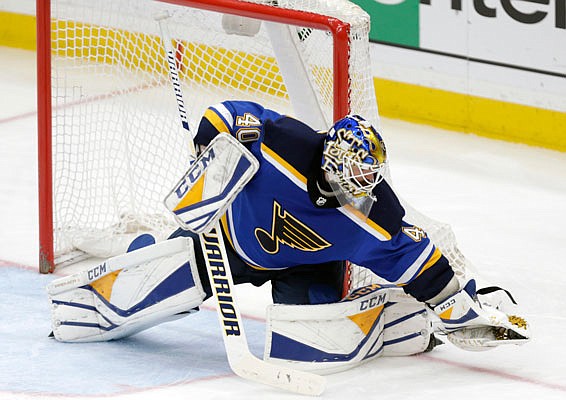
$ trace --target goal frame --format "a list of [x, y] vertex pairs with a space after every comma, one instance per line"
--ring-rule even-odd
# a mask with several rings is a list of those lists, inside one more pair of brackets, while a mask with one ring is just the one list
[[[51, 0], [36, 0], [37, 60], [38, 156], [38, 194], [39, 216], [39, 273], [52, 273], [55, 267], [53, 224], [53, 199], [52, 106], [51, 45]], [[350, 79], [349, 72], [350, 24], [337, 18], [315, 13], [275, 7], [238, 0], [155, 0], [160, 2], [258, 19], [266, 21], [329, 31], [333, 38], [333, 95], [334, 99], [333, 116], [335, 121], [350, 113], [350, 100], [349, 95]]]

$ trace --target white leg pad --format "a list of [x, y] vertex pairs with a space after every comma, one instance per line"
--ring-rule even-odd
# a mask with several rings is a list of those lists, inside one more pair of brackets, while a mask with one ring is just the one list
[[[112, 340], [128, 336], [163, 322], [182, 317], [201, 304], [205, 296], [197, 271], [192, 242], [191, 238], [177, 238], [172, 240], [185, 240], [187, 244], [182, 250], [174, 254], [140, 263], [138, 265], [110, 273], [91, 283], [59, 293], [49, 295], [51, 303], [53, 335], [57, 340], [65, 342], [88, 342]], [[145, 251], [165, 246], [166, 242], [161, 242], [144, 248]]]
[[357, 290], [340, 303], [313, 305], [273, 305], [268, 308], [267, 327], [267, 335], [264, 359], [276, 364], [287, 364], [296, 369], [312, 371], [321, 374], [333, 373], [343, 371], [380, 356], [399, 356], [420, 353], [427, 349], [432, 331], [432, 324], [424, 305], [407, 296], [399, 288], [371, 285]]
[[425, 305], [417, 301], [412, 297], [404, 293], [402, 289], [397, 287], [389, 288], [390, 293], [390, 297], [385, 309], [384, 330], [384, 347], [383, 356], [407, 356], [421, 353], [425, 351], [429, 348], [431, 337], [434, 331], [433, 324], [433, 316]]

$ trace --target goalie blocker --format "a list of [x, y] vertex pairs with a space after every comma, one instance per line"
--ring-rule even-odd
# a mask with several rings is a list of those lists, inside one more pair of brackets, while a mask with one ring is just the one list
[[165, 207], [171, 212], [178, 223], [182, 228], [198, 234], [208, 232], [226, 211], [237, 195], [256, 173], [259, 167], [259, 162], [248, 150], [233, 137], [227, 134], [222, 134], [213, 139], [192, 164], [183, 177], [166, 197], [164, 201]]

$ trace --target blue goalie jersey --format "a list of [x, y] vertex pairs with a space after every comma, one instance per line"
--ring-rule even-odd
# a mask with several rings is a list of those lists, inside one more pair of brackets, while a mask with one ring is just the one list
[[306, 264], [320, 264], [328, 261], [347, 260], [370, 269], [380, 276], [395, 284], [406, 284], [433, 266], [447, 262], [422, 229], [403, 222], [404, 210], [393, 191], [384, 180], [373, 189], [376, 199], [366, 219], [339, 205], [335, 198], [325, 196], [319, 185], [321, 159], [326, 132], [317, 132], [300, 121], [265, 108], [256, 103], [243, 101], [228, 101], [209, 107], [201, 120], [195, 140], [196, 145], [207, 145], [217, 134], [231, 134], [247, 147], [261, 163], [258, 172], [237, 197], [223, 219], [222, 224], [230, 243], [243, 260], [256, 269], [284, 269]]

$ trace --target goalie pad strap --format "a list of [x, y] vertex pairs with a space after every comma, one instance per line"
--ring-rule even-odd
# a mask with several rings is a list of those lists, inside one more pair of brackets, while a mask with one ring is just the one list
[[[104, 341], [125, 337], [163, 322], [180, 317], [201, 304], [205, 295], [198, 275], [191, 238], [177, 238], [172, 240], [185, 242], [181, 251], [159, 258], [149, 257], [149, 261], [140, 263], [136, 266], [114, 272], [86, 285], [50, 295], [53, 335], [57, 340], [67, 342], [81, 342]], [[159, 248], [170, 245], [167, 241], [144, 247], [149, 255], [152, 249], [159, 253]]]

